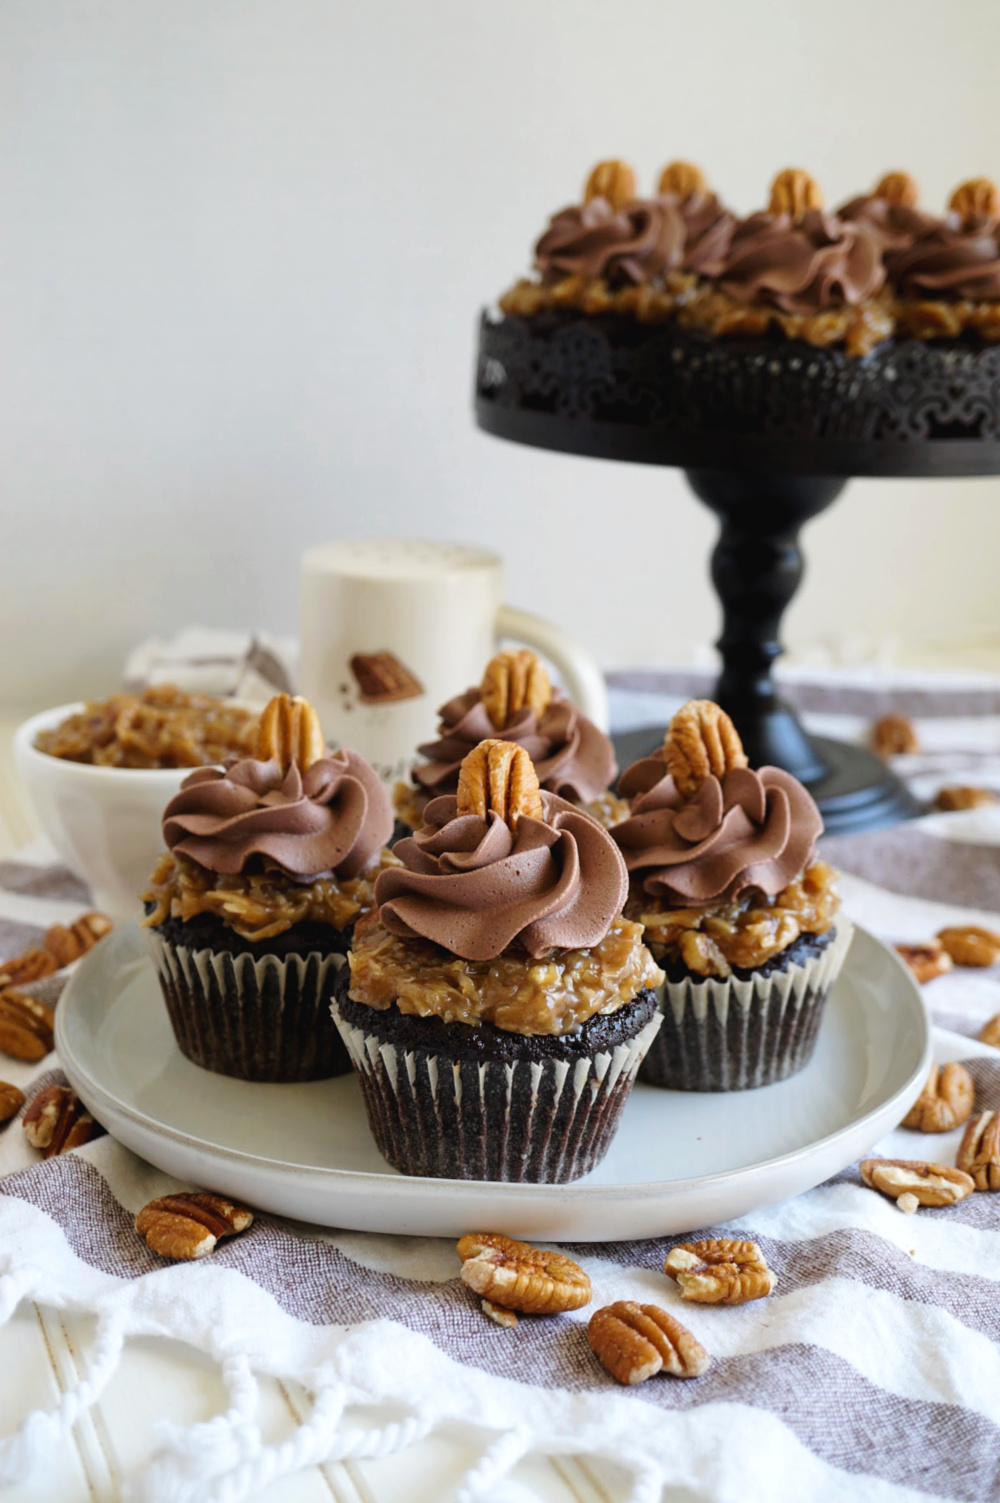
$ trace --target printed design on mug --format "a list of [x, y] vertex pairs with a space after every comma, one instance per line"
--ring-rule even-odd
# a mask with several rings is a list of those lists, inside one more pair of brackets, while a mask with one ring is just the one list
[[422, 683], [392, 652], [386, 650], [367, 654], [357, 653], [350, 658], [350, 667], [359, 687], [359, 696], [362, 702], [368, 704], [385, 704], [418, 697], [425, 693]]

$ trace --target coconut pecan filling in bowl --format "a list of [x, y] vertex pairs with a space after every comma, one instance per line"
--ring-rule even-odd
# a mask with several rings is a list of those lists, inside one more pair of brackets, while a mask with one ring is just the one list
[[34, 743], [38, 750], [58, 759], [98, 766], [139, 769], [196, 768], [221, 762], [230, 757], [250, 755], [258, 719], [258, 713], [207, 695], [187, 693], [171, 685], [148, 686], [140, 695], [121, 693], [101, 701], [88, 702], [55, 727], [40, 731]]

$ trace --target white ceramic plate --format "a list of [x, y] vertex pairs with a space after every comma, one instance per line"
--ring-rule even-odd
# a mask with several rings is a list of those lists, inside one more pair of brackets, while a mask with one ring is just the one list
[[867, 933], [857, 929], [847, 963], [827, 1006], [814, 1059], [790, 1081], [754, 1091], [707, 1094], [669, 1092], [638, 1085], [628, 1100], [618, 1134], [602, 1164], [587, 1178], [562, 1187], [403, 1177], [384, 1164], [370, 1137], [355, 1077], [295, 1085], [253, 1084], [205, 1072], [184, 1058], [176, 1047], [142, 934], [133, 923], [117, 930], [88, 956], [68, 984], [56, 1012], [56, 1042], [63, 1068], [77, 1092], [106, 1128], [136, 1153], [182, 1180], [244, 1200], [253, 1206], [322, 1225], [405, 1234], [456, 1236], [475, 1226], [554, 1241], [632, 1239], [691, 1230], [734, 1218], [812, 1187], [855, 1160], [898, 1123], [919, 1092], [931, 1058], [930, 1031], [920, 991], [899, 958]]

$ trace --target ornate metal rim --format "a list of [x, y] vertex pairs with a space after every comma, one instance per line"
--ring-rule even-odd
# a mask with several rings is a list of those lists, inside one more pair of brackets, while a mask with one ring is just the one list
[[514, 319], [487, 311], [481, 320], [476, 390], [476, 415], [481, 428], [513, 441], [585, 455], [693, 468], [737, 469], [823, 475], [968, 475], [1000, 473], [1000, 346], [906, 340], [888, 342], [864, 358], [779, 339], [723, 340], [673, 325], [655, 325], [569, 313]]

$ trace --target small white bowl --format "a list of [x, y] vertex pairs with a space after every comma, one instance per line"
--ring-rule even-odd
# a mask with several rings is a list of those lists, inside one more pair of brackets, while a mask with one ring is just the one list
[[55, 727], [85, 706], [77, 702], [49, 710], [22, 722], [14, 737], [14, 757], [43, 829], [68, 867], [91, 888], [95, 906], [117, 922], [135, 917], [140, 909], [140, 896], [164, 847], [161, 829], [162, 810], [192, 769], [133, 769], [84, 764], [53, 757], [34, 746], [38, 732]]

